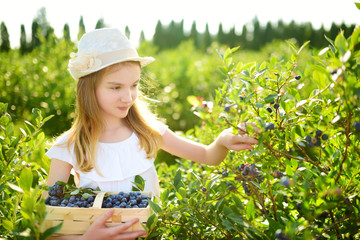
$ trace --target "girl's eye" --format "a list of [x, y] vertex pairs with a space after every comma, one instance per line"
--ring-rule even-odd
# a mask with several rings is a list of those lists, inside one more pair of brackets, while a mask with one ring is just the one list
[[134, 84], [133, 86], [134, 88], [138, 86], [138, 84]]
[[110, 89], [116, 90], [120, 89], [120, 87], [114, 87]]

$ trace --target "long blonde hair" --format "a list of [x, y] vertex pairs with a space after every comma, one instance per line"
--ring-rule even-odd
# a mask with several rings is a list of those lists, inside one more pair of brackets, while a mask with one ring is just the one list
[[[112, 65], [99, 71], [83, 77], [78, 80], [76, 98], [76, 115], [72, 127], [68, 132], [67, 145], [70, 148], [73, 144], [77, 167], [81, 172], [88, 172], [95, 168], [99, 175], [103, 175], [98, 170], [96, 158], [98, 138], [104, 129], [104, 121], [101, 110], [97, 102], [95, 91], [101, 79], [107, 71], [112, 69], [119, 64], [138, 63], [136, 62], [126, 62]], [[142, 97], [140, 92], [139, 96], [133, 105], [129, 110], [128, 114], [125, 119], [130, 128], [136, 133], [139, 139], [139, 145], [146, 153], [148, 159], [155, 158], [158, 150], [160, 147], [162, 138], [159, 132], [155, 130], [148, 119], [155, 119], [155, 115], [150, 112], [146, 103]]]

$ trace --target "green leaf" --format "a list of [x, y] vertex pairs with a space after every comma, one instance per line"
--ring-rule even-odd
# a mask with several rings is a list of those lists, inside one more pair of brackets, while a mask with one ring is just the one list
[[82, 193], [82, 197], [84, 197], [86, 199], [94, 195], [88, 193], [84, 193], [83, 195]]
[[186, 98], [189, 104], [195, 107], [199, 106], [201, 103], [196, 96], [187, 96], [187, 98]]
[[3, 227], [8, 230], [11, 231], [14, 229], [14, 226], [12, 222], [6, 219], [3, 219], [2, 222]]
[[295, 54], [297, 54], [298, 51], [296, 47], [291, 41], [287, 40], [286, 41], [290, 46], [292, 50], [294, 53]]
[[61, 228], [63, 224], [63, 222], [61, 222], [61, 223], [53, 227], [47, 229], [42, 235], [42, 239], [46, 239], [58, 232]]
[[248, 204], [247, 202], [246, 211], [246, 217], [250, 220], [254, 219], [255, 217], [255, 206], [253, 201], [251, 200], [249, 200]]
[[355, 3], [356, 7], [360, 10], [360, 3]]
[[293, 174], [294, 174], [292, 169], [290, 165], [287, 165], [286, 168], [286, 172], [288, 176], [293, 176]]
[[22, 189], [26, 192], [30, 191], [32, 184], [33, 180], [33, 176], [31, 170], [28, 168], [24, 168], [21, 172], [20, 176], [19, 185]]
[[18, 192], [23, 193], [25, 192], [18, 186], [9, 182], [7, 182], [7, 185], [12, 189]]
[[343, 32], [340, 32], [336, 38], [335, 41], [335, 47], [340, 51], [341, 55], [344, 55], [347, 50], [347, 43], [346, 39], [343, 34]]
[[155, 213], [161, 213], [162, 211], [161, 207], [157, 204], [150, 200], [148, 201], [150, 206], [153, 210]]
[[147, 219], [146, 226], [149, 230], [153, 228], [156, 224], [158, 220], [157, 216], [155, 215], [157, 214], [153, 214]]
[[279, 94], [272, 94], [268, 95], [268, 96], [264, 98], [264, 100], [266, 103], [270, 103], [275, 100], [276, 97], [277, 99], [278, 95]]
[[136, 185], [134, 186], [133, 187], [133, 191], [143, 191], [145, 186], [145, 181], [140, 175], [136, 175], [134, 179], [134, 182], [131, 182]]
[[79, 194], [79, 189], [77, 189], [73, 191], [69, 194], [71, 195], [75, 195]]
[[36, 108], [33, 108], [32, 111], [33, 115], [37, 118], [43, 119], [42, 118], [40, 109]]
[[181, 172], [179, 169], [176, 173], [175, 177], [174, 178], [174, 185], [176, 188], [177, 189], [178, 189], [181, 182], [181, 177], [182, 179]]
[[308, 41], [304, 43], [297, 52], [297, 55], [299, 55], [303, 48], [304, 48], [311, 42], [309, 41]]

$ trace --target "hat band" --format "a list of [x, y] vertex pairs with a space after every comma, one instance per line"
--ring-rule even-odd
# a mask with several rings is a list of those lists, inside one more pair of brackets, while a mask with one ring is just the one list
[[102, 54], [97, 56], [102, 62], [103, 67], [105, 65], [107, 65], [113, 63], [125, 61], [128, 59], [135, 58], [139, 58], [137, 51], [133, 49], [122, 49], [120, 50], [114, 51]]

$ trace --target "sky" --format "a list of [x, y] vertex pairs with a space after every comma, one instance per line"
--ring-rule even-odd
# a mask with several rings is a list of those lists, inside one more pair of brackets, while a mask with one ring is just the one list
[[212, 34], [216, 33], [221, 22], [225, 31], [233, 27], [240, 33], [243, 25], [250, 23], [256, 16], [264, 26], [268, 21], [275, 23], [281, 18], [286, 24], [293, 20], [298, 23], [311, 22], [314, 28], [319, 28], [322, 24], [326, 28], [330, 27], [332, 22], [339, 24], [343, 23], [360, 25], [360, 11], [356, 7], [354, 3], [360, 0], [239, 0], [125, 0], [100, 0], [96, 1], [88, 0], [2, 0], [0, 11], [0, 22], [5, 22], [10, 38], [11, 47], [19, 47], [20, 35], [20, 25], [24, 24], [27, 36], [31, 37], [31, 24], [40, 8], [45, 7], [47, 19], [58, 37], [62, 37], [62, 31], [65, 23], [69, 23], [72, 40], [77, 37], [80, 16], [83, 16], [86, 31], [94, 30], [97, 20], [103, 18], [107, 27], [114, 27], [124, 31], [127, 25], [131, 31], [130, 40], [137, 44], [141, 31], [144, 31], [146, 39], [150, 40], [155, 30], [156, 24], [160, 20], [163, 25], [168, 25], [173, 19], [176, 23], [184, 20], [185, 31], [189, 31], [193, 22], [196, 21], [197, 31], [203, 32], [207, 23]]

